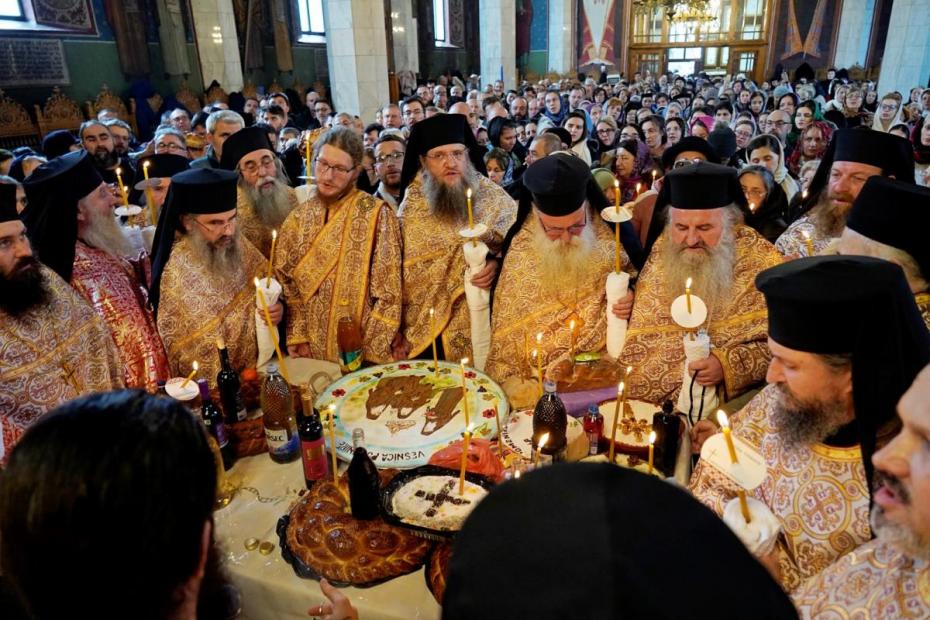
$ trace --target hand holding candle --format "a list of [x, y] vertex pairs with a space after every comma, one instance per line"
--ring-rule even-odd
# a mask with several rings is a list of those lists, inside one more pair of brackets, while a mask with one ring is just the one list
[[270, 337], [273, 342], [279, 364], [281, 373], [285, 380], [291, 384], [286, 367], [284, 363], [284, 357], [280, 348], [277, 336], [277, 331], [272, 321], [267, 303], [261, 285], [260, 280], [256, 277], [254, 280], [260, 302], [266, 321]]
[[725, 439], [731, 461], [734, 464], [738, 463], [738, 459], [733, 440], [731, 435], [731, 431], [726, 414], [722, 410], [718, 410], [716, 415]]
[[192, 364], [192, 370], [180, 387], [183, 389], [186, 388], [193, 378], [197, 373], [199, 369], [199, 363], [195, 360]]

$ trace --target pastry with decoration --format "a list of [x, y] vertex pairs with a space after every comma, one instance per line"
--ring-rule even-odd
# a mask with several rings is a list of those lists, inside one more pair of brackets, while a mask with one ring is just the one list
[[451, 471], [449, 475], [437, 474], [424, 475], [412, 477], [396, 489], [390, 497], [391, 512], [400, 521], [406, 524], [439, 532], [455, 532], [459, 530], [467, 517], [475, 507], [487, 494], [487, 490], [481, 485], [465, 479], [463, 493], [459, 493], [459, 477]]
[[[659, 410], [657, 406], [644, 402], [632, 400], [625, 400], [622, 408], [620, 421], [618, 422], [615, 440], [615, 449], [617, 453], [637, 456], [645, 459], [648, 453], [648, 437], [653, 428], [653, 415]], [[600, 412], [604, 418], [604, 435], [609, 444], [616, 406], [616, 400], [610, 400], [599, 405]]]
[[[496, 443], [485, 439], [472, 439], [469, 443], [469, 448], [466, 463], [466, 470], [471, 473], [479, 474], [497, 482], [503, 481], [504, 468], [500, 459], [493, 448]], [[463, 441], [459, 440], [433, 454], [428, 461], [429, 464], [457, 471], [461, 468], [462, 449]]]

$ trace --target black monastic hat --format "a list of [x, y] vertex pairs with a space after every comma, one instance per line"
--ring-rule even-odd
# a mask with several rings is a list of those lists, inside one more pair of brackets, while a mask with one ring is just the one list
[[150, 292], [150, 298], [156, 311], [160, 294], [160, 282], [163, 271], [168, 262], [177, 232], [181, 230], [181, 216], [185, 214], [210, 214], [221, 213], [235, 209], [237, 205], [237, 188], [238, 174], [227, 170], [207, 168], [198, 168], [179, 173], [173, 176], [171, 185], [163, 207], [160, 212], [158, 225], [153, 242], [152, 267], [152, 284]]
[[408, 138], [401, 178], [401, 194], [414, 179], [420, 168], [420, 158], [433, 148], [450, 144], [462, 144], [466, 147], [470, 160], [477, 171], [484, 175], [486, 170], [482, 155], [487, 151], [478, 144], [465, 116], [461, 114], [440, 114], [415, 123]]
[[[550, 216], [565, 216], [578, 210], [586, 198], [592, 201], [605, 202], [604, 195], [594, 179], [590, 169], [581, 159], [569, 154], [557, 152], [538, 161], [528, 167], [522, 178], [524, 186], [530, 191], [535, 206], [543, 213]], [[595, 208], [608, 205], [593, 204]]]
[[[442, 620], [481, 618], [485, 620], [588, 618], [737, 618], [780, 619], [797, 618], [797, 613], [786, 593], [729, 529], [715, 514], [685, 491], [652, 476], [607, 464], [579, 464], [543, 468], [494, 489], [472, 512], [455, 540], [443, 603]], [[719, 575], [705, 569], [709, 558], [727, 567], [726, 594], [719, 594]], [[506, 583], [506, 596], [489, 596], [486, 584]], [[582, 549], [576, 536], [569, 532], [583, 532], [585, 540], [599, 541]]]
[[22, 215], [34, 250], [41, 261], [67, 281], [71, 280], [77, 236], [77, 224], [78, 202], [99, 187], [103, 180], [86, 151], [79, 151], [65, 154], [39, 166], [23, 183], [28, 201], [28, 206]]
[[0, 183], [0, 223], [4, 222], [17, 220], [21, 219], [17, 209], [16, 194], [17, 186], [10, 183]]
[[930, 189], [890, 178], [874, 176], [868, 179], [862, 188], [850, 211], [846, 227], [870, 239], [904, 251], [915, 259], [924, 278], [930, 277], [930, 243], [925, 236], [930, 228]]
[[673, 170], [665, 176], [664, 184], [668, 186], [669, 206], [679, 209], [700, 210], [721, 208], [736, 203], [743, 197], [739, 184], [736, 170], [728, 166], [705, 162], [701, 162]]
[[258, 127], [246, 127], [230, 135], [223, 144], [220, 167], [226, 170], [236, 170], [241, 158], [254, 151], [264, 149], [275, 152], [265, 129]]
[[665, 150], [662, 155], [662, 166], [667, 170], [672, 168], [678, 155], [683, 152], [692, 151], [702, 153], [710, 163], [719, 163], [720, 159], [714, 147], [706, 140], [693, 136], [686, 136]]

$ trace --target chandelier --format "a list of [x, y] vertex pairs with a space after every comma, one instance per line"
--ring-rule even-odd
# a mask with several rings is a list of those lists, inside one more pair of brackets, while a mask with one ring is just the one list
[[713, 0], [633, 0], [633, 11], [639, 14], [654, 15], [658, 10], [662, 10], [669, 21], [689, 22], [703, 24], [715, 21], [717, 17], [717, 3]]

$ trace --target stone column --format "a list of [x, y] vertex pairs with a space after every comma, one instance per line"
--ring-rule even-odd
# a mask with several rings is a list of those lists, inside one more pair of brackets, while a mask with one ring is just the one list
[[844, 0], [839, 24], [836, 51], [833, 63], [837, 68], [848, 68], [854, 65], [864, 67], [868, 51], [873, 19], [875, 0]]
[[574, 72], [576, 62], [574, 40], [574, 0], [549, 0], [548, 45], [548, 71], [563, 74]]
[[388, 102], [389, 95], [384, 6], [381, 1], [361, 0], [329, 0], [323, 3], [326, 34], [326, 46], [332, 102], [336, 111], [358, 115], [366, 122], [371, 122], [378, 108]]
[[391, 16], [395, 70], [398, 74], [402, 71], [412, 71], [415, 75], [419, 70], [419, 60], [417, 34], [417, 29], [413, 0], [391, 0]]
[[516, 8], [514, 0], [481, 0], [479, 8], [479, 27], [481, 82], [483, 87], [502, 78], [506, 89], [516, 88], [516, 54], [515, 43], [516, 21]]
[[243, 78], [232, 0], [191, 0], [191, 11], [201, 73], [205, 90], [214, 79], [218, 82], [227, 93], [242, 90]]
[[930, 69], [930, 13], [927, 9], [927, 0], [895, 0], [892, 10], [888, 29], [889, 33], [885, 47], [878, 87], [879, 96], [895, 90], [903, 94], [906, 101], [910, 88], [917, 86], [926, 86]]

